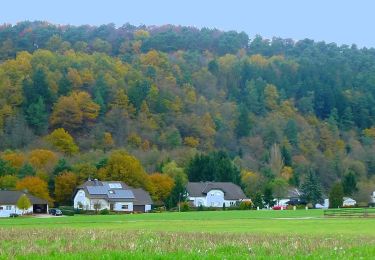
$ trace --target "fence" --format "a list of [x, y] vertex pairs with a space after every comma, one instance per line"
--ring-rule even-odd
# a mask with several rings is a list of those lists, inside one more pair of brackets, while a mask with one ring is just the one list
[[338, 209], [330, 209], [324, 210], [324, 216], [327, 217], [370, 217], [375, 218], [375, 208], [342, 208]]

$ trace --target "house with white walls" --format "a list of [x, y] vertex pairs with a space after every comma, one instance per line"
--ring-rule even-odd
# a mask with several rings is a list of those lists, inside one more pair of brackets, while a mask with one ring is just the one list
[[[23, 214], [44, 214], [48, 212], [48, 201], [34, 196], [25, 191], [1, 190], [0, 191], [0, 217], [8, 217], [12, 214], [22, 215]], [[28, 209], [24, 210], [17, 207], [17, 203], [21, 196], [25, 195], [30, 201], [31, 205]]]
[[147, 212], [151, 210], [151, 206], [153, 203], [149, 193], [140, 188], [133, 188], [122, 182], [118, 181], [100, 181], [96, 179], [94, 180], [89, 180], [76, 188], [74, 195], [74, 208], [84, 210], [100, 210], [107, 209], [111, 211], [122, 212]]
[[227, 207], [234, 206], [238, 204], [243, 201], [250, 201], [245, 195], [241, 188], [237, 185], [233, 183], [229, 182], [189, 182], [186, 187], [188, 201], [196, 207], [202, 206], [207, 207], [223, 207], [224, 204]]

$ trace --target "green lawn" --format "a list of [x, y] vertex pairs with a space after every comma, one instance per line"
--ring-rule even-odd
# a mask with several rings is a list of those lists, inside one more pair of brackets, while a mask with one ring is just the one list
[[264, 258], [318, 258], [355, 258], [359, 256], [370, 259], [375, 255], [375, 219], [353, 218], [324, 218], [322, 210], [298, 210], [296, 211], [231, 211], [141, 214], [127, 215], [91, 216], [77, 215], [73, 217], [35, 218], [30, 217], [10, 219], [0, 219], [0, 258], [14, 257], [27, 259], [34, 258], [49, 258], [118, 259], [127, 258], [138, 259], [163, 258], [208, 259], [222, 258], [233, 259]]

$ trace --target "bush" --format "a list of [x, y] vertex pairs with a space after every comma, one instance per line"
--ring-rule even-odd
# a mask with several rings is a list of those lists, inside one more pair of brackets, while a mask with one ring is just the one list
[[59, 210], [61, 210], [63, 215], [68, 216], [74, 216], [75, 212], [71, 210], [61, 209]]
[[250, 210], [252, 206], [252, 205], [251, 201], [242, 201], [239, 206], [239, 209], [242, 210]]
[[180, 203], [181, 210], [182, 212], [186, 212], [190, 210], [190, 207], [188, 202], [184, 202]]
[[101, 215], [109, 215], [110, 214], [109, 210], [105, 208], [106, 209], [102, 209], [100, 212]]

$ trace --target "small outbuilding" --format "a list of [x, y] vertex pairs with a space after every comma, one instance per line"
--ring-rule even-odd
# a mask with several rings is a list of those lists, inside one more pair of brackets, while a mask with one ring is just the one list
[[[20, 215], [25, 214], [46, 214], [48, 211], [48, 201], [37, 197], [30, 194], [28, 192], [22, 191], [0, 190], [0, 217], [8, 217], [12, 214], [16, 214]], [[22, 195], [26, 195], [29, 200], [31, 204], [30, 208], [24, 210], [17, 208], [17, 203]]]

